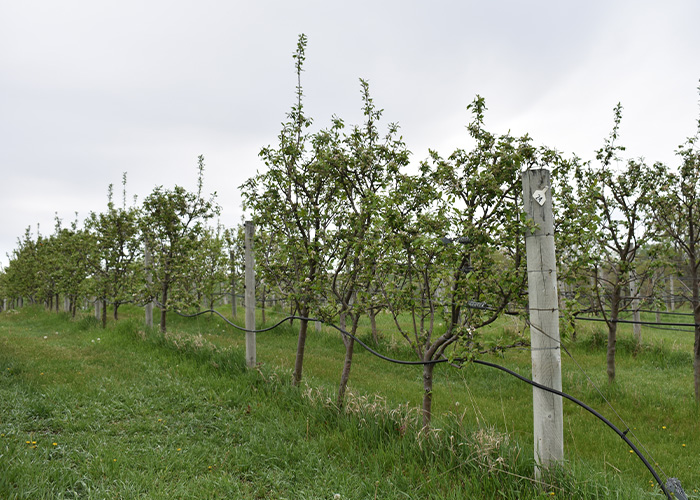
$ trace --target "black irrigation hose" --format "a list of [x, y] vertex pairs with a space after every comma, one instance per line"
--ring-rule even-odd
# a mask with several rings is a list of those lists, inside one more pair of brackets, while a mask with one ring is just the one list
[[681, 313], [675, 312], [661, 311], [653, 310], [639, 309], [638, 312], [654, 313], [666, 315], [685, 316], [694, 316], [694, 314], [692, 313]]
[[[503, 366], [493, 363], [476, 359], [457, 359], [456, 362], [462, 363], [467, 361], [497, 369], [507, 373], [532, 386], [565, 398], [582, 407], [599, 419], [614, 431], [626, 442], [649, 470], [668, 499], [673, 500], [658, 474], [638, 448], [627, 438], [626, 434], [601, 414], [580, 400], [564, 392], [545, 386], [527, 378]], [[266, 332], [275, 328], [286, 321], [297, 319], [301, 321], [319, 321], [338, 330], [341, 334], [351, 338], [376, 357], [392, 363], [404, 365], [432, 365], [449, 362], [447, 358], [425, 361], [410, 361], [394, 359], [381, 354], [368, 346], [357, 337], [335, 325], [318, 319], [296, 316], [289, 316], [281, 320], [272, 327], [258, 330], [249, 330], [236, 325], [215, 310], [207, 310], [189, 315], [174, 311], [184, 317], [194, 317], [208, 313], [215, 313], [231, 325], [241, 331], [256, 333]]]
[[659, 330], [678, 332], [685, 333], [694, 333], [695, 331], [694, 329], [690, 330], [689, 329], [675, 328], [670, 328], [658, 326], [651, 325], [647, 325], [647, 327], [652, 329]]
[[[623, 320], [619, 319], [614, 321], [617, 323], [634, 324], [646, 325], [663, 326], [697, 327], [697, 325], [690, 323], [662, 323], [627, 320]], [[600, 318], [579, 317], [575, 317], [575, 320], [589, 321], [602, 322], [607, 322], [607, 320]]]
[[[283, 323], [291, 319], [306, 319], [308, 318], [292, 317], [288, 317], [283, 319], [274, 325], [270, 327], [258, 330], [249, 330], [245, 328], [239, 326], [233, 323], [220, 313], [217, 310], [210, 309], [191, 314], [186, 314], [176, 310], [172, 311], [180, 316], [184, 317], [191, 318], [210, 313], [214, 313], [224, 320], [228, 324], [237, 329], [244, 332], [255, 333], [260, 333], [269, 331], [274, 329]], [[158, 307], [162, 307], [162, 304], [157, 302]], [[314, 319], [309, 321], [315, 321]]]
[[[654, 313], [662, 315], [688, 316], [694, 316], [694, 313], [682, 313], [665, 311], [645, 309], [639, 309], [635, 311], [646, 313]], [[622, 312], [629, 313], [633, 313], [635, 310], [627, 308]], [[585, 312], [595, 312], [589, 309], [589, 310]], [[609, 309], [604, 312], [610, 313]]]

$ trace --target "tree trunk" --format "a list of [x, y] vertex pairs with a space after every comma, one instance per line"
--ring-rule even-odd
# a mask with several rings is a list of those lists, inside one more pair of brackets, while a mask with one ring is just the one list
[[422, 413], [423, 429], [429, 428], [432, 415], [432, 402], [433, 380], [433, 376], [434, 364], [423, 365], [423, 379], [424, 391], [422, 407]]
[[166, 307], [168, 296], [168, 288], [167, 284], [164, 284], [162, 290], [162, 300], [160, 316], [160, 330], [162, 333], [166, 333], [166, 326], [167, 312]]
[[[339, 408], [342, 408], [344, 404], [344, 399], [351, 370], [354, 347], [354, 338], [341, 334], [341, 337], [345, 346], [345, 356], [337, 398], [337, 404]], [[339, 323], [341, 330], [346, 331], [346, 325], [345, 314], [341, 314]], [[353, 318], [352, 335], [355, 335], [358, 325], [359, 315], [358, 317]]]
[[113, 318], [115, 321], [118, 320], [118, 313], [119, 303], [117, 302], [114, 303], [113, 312]]
[[[306, 337], [307, 336], [308, 320], [304, 319], [300, 321], [300, 324], [297, 348], [295, 362], [295, 366], [293, 374], [293, 385], [298, 386], [302, 378], [303, 362]], [[303, 308], [300, 315], [308, 319], [308, 309]]]
[[337, 399], [337, 406], [342, 409], [344, 405], [344, 400], [350, 375], [354, 350], [354, 339], [350, 338], [345, 341], [345, 355]]
[[621, 291], [619, 285], [616, 285], [613, 290], [611, 301], [611, 309], [610, 318], [608, 324], [608, 329], [607, 358], [606, 356], [607, 366], [608, 383], [614, 383], [615, 379], [615, 365], [616, 343], [616, 334], [618, 323], [617, 323], [619, 312], [620, 299]]
[[577, 328], [576, 317], [573, 315], [571, 315], [569, 320], [569, 324], [572, 332], [572, 341], [575, 342], [577, 341]]
[[376, 346], [379, 342], [378, 339], [378, 333], [377, 328], [376, 317], [378, 313], [378, 311], [374, 309], [370, 309], [369, 314], [371, 325], [372, 338]]
[[698, 293], [697, 289], [698, 285], [696, 279], [693, 293], [694, 297], [694, 320], [696, 325], [695, 328], [694, 353], [694, 390], [696, 402], [700, 402], [700, 304], [697, 297]]
[[102, 303], [101, 314], [102, 328], [104, 329], [106, 328], [107, 316], [107, 300], [103, 298]]
[[261, 318], [262, 324], [265, 324], [266, 320], [266, 315], [265, 311], [266, 307], [266, 298], [265, 289], [264, 285], [262, 285], [261, 296], [262, 301], [261, 302]]
[[[693, 365], [694, 371], [694, 392], [696, 403], [700, 401], [700, 285], [698, 271], [698, 262], [695, 244], [691, 240], [689, 260], [690, 262], [690, 276], [692, 283], [692, 301], [694, 317], [695, 329]], [[692, 231], [690, 237], [694, 236]]]

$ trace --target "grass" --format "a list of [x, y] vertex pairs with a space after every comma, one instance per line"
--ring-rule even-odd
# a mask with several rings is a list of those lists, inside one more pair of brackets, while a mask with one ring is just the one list
[[[434, 432], [421, 433], [417, 411], [421, 395], [421, 369], [387, 364], [357, 349], [346, 410], [340, 414], [331, 403], [341, 367], [343, 347], [336, 333], [310, 328], [303, 388], [290, 386], [296, 328], [287, 326], [258, 336], [257, 353], [261, 366], [256, 370], [244, 370], [243, 337], [216, 318], [169, 318], [171, 334], [165, 337], [141, 327], [141, 311], [125, 308], [122, 321], [110, 322], [105, 331], [88, 315], [77, 320], [28, 307], [16, 314], [2, 313], [0, 319], [0, 498], [384, 498], [661, 498], [648, 473], [617, 436], [582, 410], [565, 402], [565, 446], [568, 469], [540, 486], [532, 481], [532, 388], [504, 374], [471, 364], [459, 371], [442, 365], [436, 371]], [[647, 336], [641, 351], [632, 344], [630, 332], [622, 330], [618, 360], [618, 382], [612, 387], [605, 382], [604, 355], [599, 329], [586, 327], [568, 348], [669, 476], [679, 477], [691, 498], [698, 498], [700, 462], [697, 437], [698, 409], [692, 399], [692, 372], [687, 339]], [[564, 389], [616, 420], [570, 359], [563, 357]], [[529, 351], [513, 351], [490, 359], [528, 376]], [[384, 317], [382, 350], [408, 360], [412, 353], [390, 334], [391, 326]]]

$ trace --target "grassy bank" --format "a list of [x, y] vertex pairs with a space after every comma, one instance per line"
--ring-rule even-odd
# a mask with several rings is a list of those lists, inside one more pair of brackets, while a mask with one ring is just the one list
[[[459, 371], [442, 365], [436, 372], [434, 433], [420, 433], [417, 408], [421, 394], [420, 369], [390, 365], [358, 350], [351, 380], [351, 396], [342, 414], [330, 404], [342, 361], [342, 343], [334, 332], [310, 330], [304, 388], [294, 388], [289, 385], [296, 335], [293, 326], [258, 335], [259, 370], [243, 369], [243, 337], [216, 318], [170, 319], [173, 333], [165, 337], [141, 327], [141, 311], [125, 309], [124, 318], [103, 330], [88, 316], [75, 320], [31, 307], [16, 313], [0, 314], [0, 498], [540, 498], [660, 498], [647, 471], [615, 435], [581, 410], [565, 403], [567, 471], [539, 485], [532, 481], [532, 439], [531, 388], [506, 375], [473, 365]], [[617, 385], [610, 387], [605, 384], [602, 351], [595, 330], [588, 330], [569, 348], [668, 475], [680, 478], [690, 496], [697, 495], [699, 462], [697, 433], [698, 411], [692, 400], [692, 376], [686, 347], [651, 338], [639, 353], [621, 341]], [[564, 357], [564, 389], [608, 414], [600, 398], [572, 363]], [[529, 375], [529, 351], [513, 351], [492, 360]], [[411, 356], [384, 323], [383, 349], [399, 358]]]

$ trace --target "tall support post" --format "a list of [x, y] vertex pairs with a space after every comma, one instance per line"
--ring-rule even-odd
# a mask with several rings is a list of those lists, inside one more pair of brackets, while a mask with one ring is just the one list
[[231, 293], [232, 315], [234, 319], [237, 315], [237, 308], [236, 285], [236, 268], [235, 255], [233, 251], [230, 251], [231, 277]]
[[633, 330], [634, 337], [637, 345], [641, 345], [642, 340], [641, 327], [640, 303], [638, 285], [638, 279], [635, 271], [633, 269], [630, 273], [630, 295], [632, 299], [631, 306], [632, 306], [634, 323]]
[[675, 296], [674, 277], [672, 273], [668, 278], [669, 282], [669, 286], [670, 294], [669, 299], [667, 303], [667, 310], [674, 311], [675, 309]]
[[[255, 280], [253, 242], [255, 229], [252, 221], [245, 221], [245, 324], [246, 330], [255, 330]], [[256, 337], [255, 333], [251, 331], [246, 331], [246, 363], [249, 368], [255, 367], [256, 363]]]
[[[528, 217], [534, 224], [534, 229], [527, 231], [526, 240], [531, 347], [532, 377], [534, 381], [544, 386], [561, 391], [562, 387], [557, 281], [552, 204], [550, 192], [550, 171], [545, 169], [527, 170], [522, 173], [524, 206]], [[564, 458], [563, 441], [563, 406], [561, 397], [533, 386], [534, 445], [535, 475], [539, 479], [548, 467], [562, 463]]]
[[[144, 256], [145, 276], [149, 297], [152, 283], [152, 257], [150, 248], [147, 242], [144, 245]], [[153, 302], [152, 300], [145, 304], [145, 323], [146, 327], [151, 328], [153, 327]]]
[[102, 301], [95, 297], [94, 300], [94, 311], [95, 317], [97, 320], [101, 320], [102, 316]]

